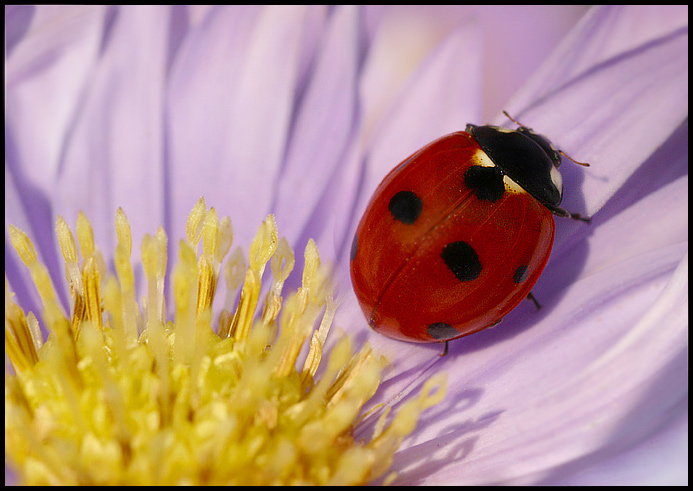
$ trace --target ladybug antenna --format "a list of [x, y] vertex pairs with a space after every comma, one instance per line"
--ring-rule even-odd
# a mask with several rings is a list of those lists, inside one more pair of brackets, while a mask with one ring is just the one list
[[[558, 151], [560, 154], [576, 164], [581, 166], [588, 167], [591, 165], [589, 163], [581, 162], [577, 161], [571, 157], [561, 150], [559, 149]], [[516, 118], [511, 117], [507, 111], [503, 110], [503, 114], [511, 121], [521, 127], [523, 127], [527, 128], [527, 127], [515, 119]]]
[[589, 163], [581, 162], [577, 161], [571, 157], [561, 150], [557, 150], [560, 154], [576, 164], [581, 166], [588, 167], [591, 165]]
[[511, 116], [509, 114], [507, 111], [503, 110], [503, 114], [511, 121], [519, 126], [524, 127], [526, 126], [524, 125], [515, 119]]

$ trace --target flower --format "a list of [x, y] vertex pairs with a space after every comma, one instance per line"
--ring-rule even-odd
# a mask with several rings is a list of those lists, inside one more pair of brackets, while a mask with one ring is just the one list
[[[185, 235], [178, 220], [201, 194], [231, 214], [243, 209], [244, 219], [235, 226], [238, 243], [249, 243], [256, 224], [273, 211], [292, 246], [302, 249], [310, 237], [345, 271], [350, 238], [370, 194], [385, 173], [418, 147], [469, 122], [505, 124], [500, 109], [547, 136], [572, 157], [593, 164], [588, 170], [564, 164], [565, 208], [594, 216], [590, 226], [559, 220], [552, 257], [534, 292], [544, 307], [538, 314], [530, 305], [518, 307], [500, 326], [451, 343], [449, 356], [439, 359], [437, 348], [396, 342], [371, 334], [347, 286], [335, 321], [389, 356], [394, 370], [373, 402], [394, 405], [433, 372], [450, 373], [446, 401], [429, 411], [395, 456], [393, 465], [402, 483], [606, 484], [681, 483], [687, 479], [687, 148], [688, 50], [687, 7], [639, 6], [592, 8], [571, 30], [563, 8], [437, 8], [267, 7], [14, 7], [7, 14], [6, 97], [7, 220], [30, 232], [55, 281], [62, 274], [50, 234], [57, 212], [74, 222], [79, 208], [89, 211], [99, 243], [109, 245], [111, 211], [122, 204], [130, 217], [135, 238], [163, 223], [172, 238]], [[12, 257], [6, 259], [6, 275], [27, 311], [35, 304]], [[543, 33], [564, 26], [563, 41], [535, 41]], [[356, 429], [366, 435], [375, 425], [377, 410]]]

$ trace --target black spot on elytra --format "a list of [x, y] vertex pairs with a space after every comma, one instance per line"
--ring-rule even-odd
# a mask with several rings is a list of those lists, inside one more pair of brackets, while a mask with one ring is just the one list
[[482, 268], [478, 255], [472, 246], [463, 241], [458, 241], [447, 244], [443, 249], [441, 256], [447, 266], [455, 275], [459, 280], [464, 282], [474, 280], [480, 275]]
[[350, 253], [350, 260], [353, 261], [356, 257], [358, 245], [358, 239], [357, 234], [354, 234], [354, 235], [351, 246]]
[[513, 280], [516, 284], [519, 283], [523, 282], [527, 277], [528, 266], [527, 265], [523, 265], [519, 267], [518, 267], [514, 274], [513, 279]]
[[495, 202], [502, 197], [505, 191], [505, 187], [503, 181], [504, 172], [497, 166], [489, 167], [480, 166], [476, 165], [469, 168], [464, 175], [464, 183], [466, 187], [475, 191], [478, 199]]
[[413, 191], [400, 191], [393, 196], [389, 203], [389, 211], [396, 220], [406, 224], [412, 224], [416, 221], [420, 214], [422, 209], [422, 201]]
[[448, 340], [453, 338], [459, 336], [460, 333], [450, 325], [446, 323], [439, 322], [431, 324], [427, 327], [427, 333], [432, 337], [438, 340]]

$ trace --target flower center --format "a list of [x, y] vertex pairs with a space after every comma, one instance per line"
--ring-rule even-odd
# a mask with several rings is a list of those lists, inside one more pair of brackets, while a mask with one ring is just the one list
[[[69, 225], [59, 216], [56, 226], [71, 298], [71, 316], [64, 315], [46, 267], [41, 263], [27, 234], [10, 225], [10, 240], [29, 271], [42, 302], [41, 323], [33, 313], [26, 314], [14, 301], [6, 279], [6, 352], [15, 373], [5, 373], [5, 406], [6, 458], [24, 484], [240, 484], [360, 484], [385, 475], [403, 438], [413, 431], [419, 414], [444, 397], [444, 382], [440, 376], [428, 381], [419, 397], [406, 402], [386, 426], [386, 410], [370, 442], [355, 442], [351, 433], [364, 405], [377, 390], [385, 362], [366, 345], [355, 353], [347, 336], [336, 339], [328, 356], [322, 357], [336, 308], [331, 285], [312, 239], [306, 247], [302, 287], [283, 297], [283, 285], [294, 265], [294, 254], [285, 239], [279, 240], [273, 216], [266, 218], [252, 243], [247, 266], [239, 248], [224, 262], [233, 240], [230, 219], [221, 219], [200, 200], [191, 212], [172, 275], [174, 320], [166, 319], [165, 277], [168, 239], [162, 228], [142, 241], [142, 263], [146, 276], [146, 296], [138, 303], [136, 298], [129, 222], [120, 208], [116, 215], [117, 244], [114, 255], [116, 277], [109, 274], [99, 250], [94, 245], [91, 224], [81, 212], [75, 230], [82, 260]], [[236, 308], [223, 308], [213, 324], [212, 306], [219, 277], [223, 277], [232, 299], [240, 286], [240, 299]], [[259, 309], [263, 275], [268, 262], [273, 278]], [[40, 326], [50, 333], [43, 344]]]

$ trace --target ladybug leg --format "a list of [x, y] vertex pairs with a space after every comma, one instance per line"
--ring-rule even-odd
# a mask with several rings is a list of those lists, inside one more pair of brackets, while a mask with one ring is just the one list
[[587, 217], [577, 213], [569, 213], [569, 218], [582, 221], [586, 223], [590, 223], [591, 221], [591, 217]]
[[586, 223], [591, 223], [591, 217], [587, 217], [577, 213], [572, 213], [558, 207], [556, 207], [551, 210], [554, 215], [566, 218], [570, 218], [574, 220], [578, 220], [582, 221]]
[[537, 311], [541, 309], [541, 306], [533, 294], [530, 292], [525, 299], [530, 300], [535, 304]]
[[448, 353], [449, 348], [448, 341], [445, 341], [445, 345], [443, 353], [440, 355], [438, 356], [442, 357], [446, 356]]

